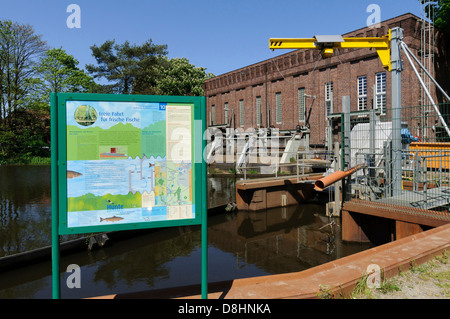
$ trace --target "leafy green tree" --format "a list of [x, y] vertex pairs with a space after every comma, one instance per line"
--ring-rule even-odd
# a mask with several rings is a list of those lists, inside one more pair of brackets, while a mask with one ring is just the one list
[[422, 4], [426, 4], [425, 6], [427, 17], [433, 20], [435, 26], [441, 29], [448, 34], [450, 34], [450, 0], [420, 0]]
[[77, 67], [79, 63], [72, 55], [67, 54], [62, 48], [46, 50], [45, 57], [41, 58], [36, 68], [36, 70], [45, 86], [45, 96], [47, 97], [52, 92], [89, 92], [94, 84], [93, 78]]
[[34, 110], [21, 108], [11, 112], [11, 122], [8, 129], [0, 132], [0, 162], [6, 162], [25, 163], [34, 156], [46, 157], [50, 157], [50, 115], [44, 110]]
[[103, 78], [113, 83], [99, 88], [104, 92], [127, 94], [140, 94], [149, 88], [154, 86], [155, 80], [153, 76], [154, 72], [154, 66], [158, 64], [163, 56], [167, 55], [167, 45], [159, 45], [153, 44], [151, 38], [142, 45], [131, 45], [127, 40], [122, 44], [115, 44], [115, 40], [109, 40], [99, 46], [95, 45], [91, 46], [92, 54], [97, 61], [98, 67], [91, 64], [86, 65], [86, 70], [96, 78]]
[[29, 91], [33, 76], [35, 72], [34, 65], [36, 61], [46, 50], [46, 43], [42, 40], [41, 36], [35, 34], [33, 28], [29, 25], [24, 25], [6, 20], [0, 20], [0, 120], [1, 130], [3, 131], [8, 129], [12, 122], [11, 114], [15, 111], [24, 106], [24, 101]]
[[0, 161], [27, 156], [33, 156], [45, 152], [47, 139], [44, 132], [49, 132], [48, 125], [49, 115], [37, 110], [27, 109], [30, 98], [30, 94], [36, 86], [37, 81], [35, 77], [35, 65], [40, 56], [46, 51], [47, 47], [41, 35], [36, 35], [32, 27], [7, 20], [0, 20]]
[[176, 58], [170, 59], [165, 58], [166, 62], [156, 67], [158, 74], [156, 81], [156, 86], [159, 91], [159, 94], [168, 95], [191, 96], [202, 96], [204, 93], [202, 86], [205, 80], [214, 76], [212, 73], [206, 73], [206, 68], [201, 67], [197, 67], [189, 63], [189, 60], [185, 58]]

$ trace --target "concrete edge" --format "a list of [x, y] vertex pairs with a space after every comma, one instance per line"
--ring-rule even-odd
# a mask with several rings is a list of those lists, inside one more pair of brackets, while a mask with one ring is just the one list
[[305, 299], [312, 298], [317, 298], [321, 287], [336, 294], [348, 295], [367, 271], [369, 265], [379, 265], [386, 279], [398, 274], [399, 270], [403, 271], [409, 269], [412, 260], [417, 265], [426, 262], [450, 247], [450, 224], [442, 226], [383, 245], [352, 255], [297, 273], [261, 277], [247, 280], [248, 279], [239, 280], [229, 292], [225, 298], [268, 298], [272, 299], [293, 298]]

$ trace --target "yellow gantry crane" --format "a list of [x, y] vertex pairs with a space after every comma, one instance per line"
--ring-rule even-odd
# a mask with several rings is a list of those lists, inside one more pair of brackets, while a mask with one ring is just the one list
[[394, 157], [392, 172], [393, 177], [392, 182], [393, 187], [392, 195], [400, 195], [402, 191], [401, 185], [402, 177], [402, 171], [401, 160], [402, 156], [401, 133], [401, 73], [403, 69], [403, 63], [401, 57], [401, 49], [403, 48], [407, 57], [421, 84], [428, 96], [442, 124], [450, 137], [450, 130], [433, 99], [424, 84], [411, 59], [410, 54], [447, 98], [450, 102], [450, 97], [439, 85], [412, 53], [403, 41], [403, 29], [400, 27], [394, 27], [388, 31], [387, 35], [380, 37], [348, 37], [344, 38], [339, 35], [317, 35], [312, 38], [271, 38], [269, 47], [273, 50], [278, 49], [316, 49], [321, 50], [323, 58], [330, 58], [333, 54], [335, 48], [347, 48], [351, 49], [368, 48], [376, 50], [384, 68], [392, 74], [391, 86], [392, 106], [392, 150]]
[[335, 48], [347, 48], [351, 49], [368, 48], [376, 50], [384, 68], [392, 74], [391, 86], [392, 106], [391, 104], [392, 116], [392, 151], [394, 160], [392, 166], [392, 196], [399, 195], [402, 193], [402, 170], [401, 161], [402, 155], [401, 132], [401, 73], [403, 69], [403, 63], [401, 57], [401, 49], [403, 49], [414, 71], [431, 102], [443, 126], [450, 137], [450, 129], [441, 114], [436, 104], [424, 84], [412, 61], [411, 56], [421, 67], [425, 73], [441, 91], [450, 102], [450, 97], [439, 85], [436, 81], [412, 53], [403, 41], [403, 29], [400, 27], [394, 27], [388, 31], [387, 35], [380, 37], [348, 37], [344, 38], [339, 35], [317, 35], [312, 38], [271, 38], [269, 47], [273, 50], [278, 49], [316, 49], [321, 50], [323, 58], [330, 58], [333, 54]]
[[352, 48], [350, 49], [365, 48], [376, 49], [383, 66], [386, 70], [391, 71], [392, 66], [391, 63], [391, 54], [390, 50], [391, 38], [391, 31], [390, 29], [388, 35], [381, 37], [348, 37], [344, 38], [339, 35], [317, 35], [312, 38], [271, 38], [269, 47], [273, 50], [278, 49], [318, 49], [322, 51], [322, 58], [328, 58], [332, 56], [335, 48]]
[[402, 191], [402, 177], [401, 156], [402, 152], [401, 137], [401, 74], [403, 67], [400, 55], [400, 49], [403, 37], [403, 29], [398, 27], [389, 30], [387, 36], [377, 37], [348, 37], [344, 38], [339, 35], [317, 35], [312, 38], [271, 38], [269, 48], [273, 50], [278, 49], [316, 49], [321, 50], [323, 58], [330, 58], [333, 54], [335, 48], [347, 48], [351, 49], [368, 48], [376, 50], [384, 68], [392, 74], [391, 88], [392, 92], [392, 138], [392, 150], [394, 158], [392, 172], [392, 195], [400, 195]]

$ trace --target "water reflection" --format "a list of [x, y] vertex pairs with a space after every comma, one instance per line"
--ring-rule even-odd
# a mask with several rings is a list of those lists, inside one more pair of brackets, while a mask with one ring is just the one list
[[[51, 167], [47, 165], [0, 166], [0, 257], [16, 254], [51, 245]], [[208, 207], [222, 206], [235, 201], [235, 178], [209, 178], [208, 183]], [[73, 235], [71, 236], [61, 236], [62, 241], [76, 238], [81, 236]]]
[[228, 177], [226, 178], [208, 178], [207, 182], [208, 184], [208, 206], [209, 208], [221, 206], [226, 204], [235, 202], [235, 191], [236, 177]]
[[[339, 219], [326, 218], [323, 205], [309, 204], [254, 212], [242, 211], [215, 215], [208, 218], [208, 278], [209, 282], [299, 271], [366, 249], [369, 245], [355, 244], [343, 244], [340, 239], [340, 228]], [[184, 226], [149, 230], [127, 239], [110, 240], [105, 247], [91, 251], [87, 250], [61, 257], [61, 298], [78, 298], [197, 284], [201, 283], [201, 237], [200, 226]], [[0, 182], [1, 206], [0, 217], [2, 254], [9, 254], [50, 244], [50, 167], [21, 167], [10, 170], [0, 167]], [[51, 298], [51, 261], [16, 269], [0, 274], [0, 298]], [[234, 178], [208, 179], [208, 207], [234, 202]], [[69, 264], [78, 264], [81, 268], [81, 289], [68, 289], [65, 283], [68, 275], [65, 271]]]
[[51, 241], [51, 230], [48, 226], [51, 225], [51, 208], [50, 197], [51, 193], [50, 178], [50, 166], [0, 166], [0, 257], [30, 250], [48, 245]]
[[[237, 212], [212, 216], [209, 220], [208, 230], [209, 278], [210, 282], [298, 271], [306, 269], [367, 248], [360, 245], [343, 245], [339, 239], [339, 224], [329, 225], [330, 220], [323, 213], [323, 207], [319, 205], [305, 205], [301, 207], [288, 207], [284, 209], [255, 212]], [[62, 298], [76, 298], [172, 287], [195, 284], [199, 284], [201, 275], [200, 228], [196, 225], [155, 230], [127, 240], [115, 241], [101, 249], [76, 253], [61, 259]], [[42, 263], [29, 267], [19, 269], [6, 273], [7, 280], [0, 281], [0, 298], [51, 298], [51, 263]], [[74, 263], [81, 266], [82, 282], [82, 289], [69, 289], [64, 285], [67, 275], [64, 271], [68, 265]]]
[[323, 205], [315, 204], [304, 204], [304, 205], [270, 209], [254, 212], [239, 212], [234, 216], [235, 221], [212, 226], [209, 235], [209, 242], [215, 245], [223, 251], [228, 251], [234, 254], [239, 267], [243, 267], [248, 264], [258, 266], [266, 272], [272, 274], [276, 274], [299, 271], [322, 264], [361, 250], [361, 245], [344, 245], [340, 238], [340, 219], [325, 217], [325, 209]]

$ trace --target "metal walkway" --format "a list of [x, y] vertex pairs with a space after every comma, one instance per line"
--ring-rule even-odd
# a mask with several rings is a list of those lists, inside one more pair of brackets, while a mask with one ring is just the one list
[[[395, 204], [376, 201], [366, 201], [353, 199], [353, 200], [344, 203], [343, 207], [343, 211], [354, 212], [365, 215], [370, 215], [390, 219], [434, 227], [437, 227], [445, 224], [450, 223], [450, 212], [444, 211], [427, 210], [422, 208], [415, 207], [411, 205], [408, 207], [398, 205], [398, 202]], [[411, 200], [406, 202], [411, 203]]]
[[419, 208], [427, 210], [450, 204], [450, 187], [446, 186], [441, 186], [441, 187], [423, 190], [421, 191], [415, 191], [403, 190], [402, 194], [377, 200], [376, 202], [387, 204], [409, 207]]

